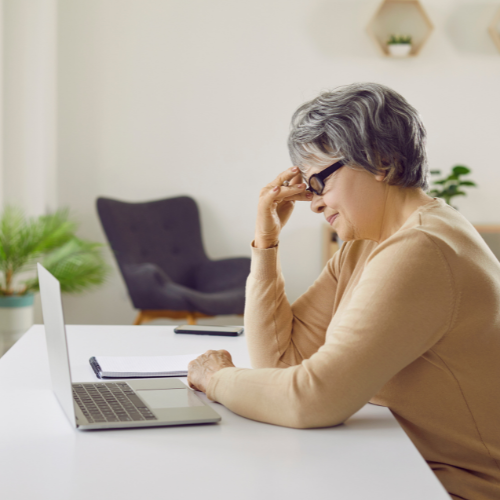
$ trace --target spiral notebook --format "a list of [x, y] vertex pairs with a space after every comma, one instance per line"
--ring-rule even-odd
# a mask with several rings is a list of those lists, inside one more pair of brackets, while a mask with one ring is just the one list
[[165, 356], [96, 356], [89, 359], [90, 364], [96, 375], [99, 379], [114, 378], [141, 378], [164, 377], [183, 377], [187, 376], [189, 362], [196, 358], [201, 354], [189, 354], [187, 355]]

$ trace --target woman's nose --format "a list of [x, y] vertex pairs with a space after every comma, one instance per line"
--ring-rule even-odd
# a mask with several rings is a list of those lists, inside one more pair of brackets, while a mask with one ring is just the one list
[[319, 195], [314, 194], [311, 203], [311, 210], [316, 213], [322, 213], [324, 210], [326, 206], [323, 200], [322, 196], [317, 196]]

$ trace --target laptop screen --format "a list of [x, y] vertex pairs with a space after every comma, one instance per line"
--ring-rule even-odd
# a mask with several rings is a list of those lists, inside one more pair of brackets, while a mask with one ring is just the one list
[[41, 265], [37, 264], [42, 306], [43, 318], [44, 322], [49, 363], [51, 375], [53, 390], [59, 402], [70, 422], [72, 426], [76, 427], [75, 411], [74, 411], [70, 370], [65, 327], [63, 314], [61, 294], [59, 281]]

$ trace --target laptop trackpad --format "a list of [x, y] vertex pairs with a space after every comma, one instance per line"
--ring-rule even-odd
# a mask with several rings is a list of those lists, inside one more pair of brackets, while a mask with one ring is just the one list
[[167, 390], [136, 390], [137, 394], [153, 409], [168, 408], [194, 407], [199, 406], [204, 406], [204, 403], [191, 391], [187, 389], [169, 389]]

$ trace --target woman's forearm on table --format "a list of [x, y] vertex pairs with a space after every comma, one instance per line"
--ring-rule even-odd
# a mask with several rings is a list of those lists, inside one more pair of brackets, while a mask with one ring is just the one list
[[[298, 365], [283, 369], [270, 368], [255, 370], [236, 368], [224, 368], [213, 375], [208, 386], [207, 395], [240, 415], [256, 420], [284, 426], [303, 428], [335, 425], [342, 422], [365, 404], [393, 377], [435, 346], [453, 327], [456, 320], [460, 296], [456, 289], [450, 267], [439, 249], [428, 235], [419, 231], [408, 231], [384, 246], [374, 251], [339, 321], [331, 326], [323, 345], [313, 354]], [[326, 268], [315, 284], [301, 298], [303, 302], [299, 310], [306, 304], [316, 308], [315, 317], [329, 305], [318, 301], [326, 295], [325, 283], [330, 272]]]

